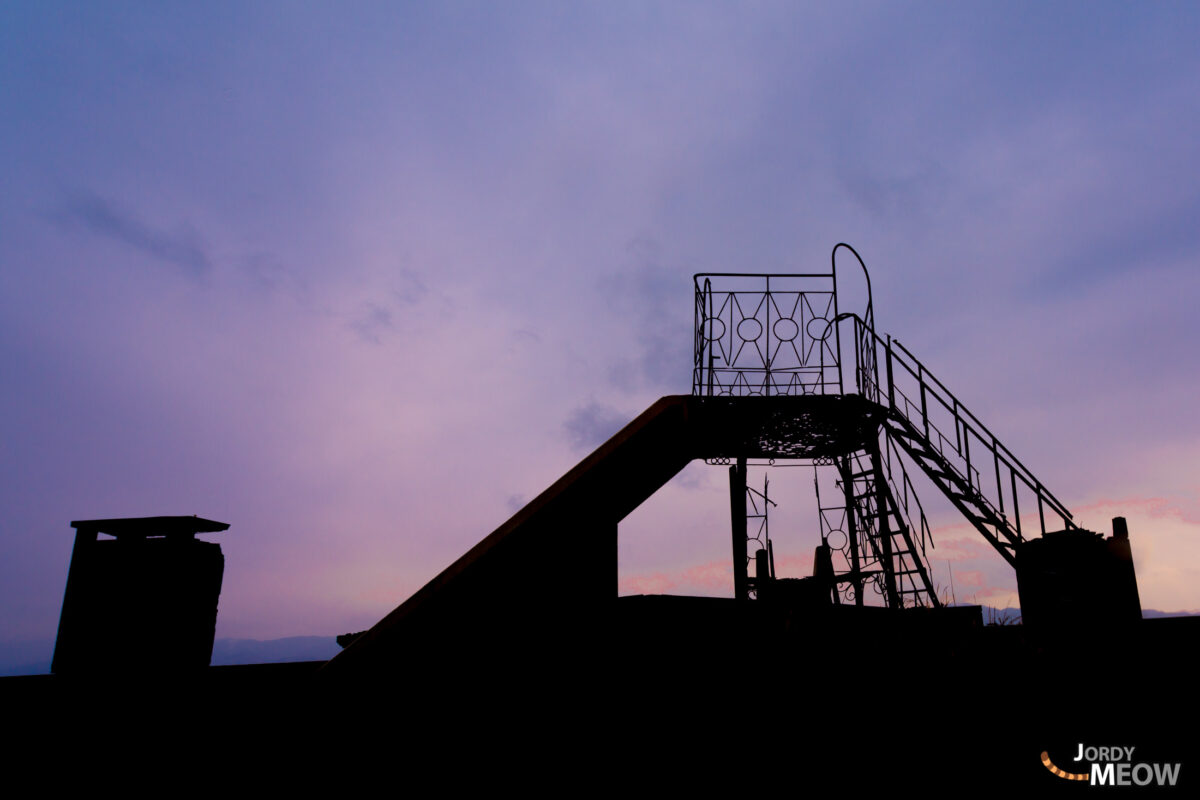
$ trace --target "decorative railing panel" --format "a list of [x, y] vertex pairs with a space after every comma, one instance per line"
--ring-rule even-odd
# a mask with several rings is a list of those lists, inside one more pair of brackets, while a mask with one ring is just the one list
[[693, 393], [699, 395], [761, 396], [841, 393], [840, 344], [838, 326], [831, 324], [838, 312], [833, 273], [823, 274], [769, 275], [704, 274], [695, 276], [695, 329]]

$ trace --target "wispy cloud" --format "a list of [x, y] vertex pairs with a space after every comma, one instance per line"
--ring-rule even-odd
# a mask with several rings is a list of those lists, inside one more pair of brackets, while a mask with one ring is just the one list
[[[854, 243], [869, 265], [880, 329], [900, 336], [1088, 526], [1107, 531], [1110, 516], [1128, 516], [1143, 603], [1164, 609], [1200, 607], [1199, 416], [1197, 214], [1200, 56], [1192, 45], [1200, 13], [1091, 4], [1036, 20], [973, 6], [858, 9], [680, 4], [645, 17], [597, 6], [564, 16], [517, 8], [486, 20], [433, 8], [419, 16], [363, 7], [338, 16], [299, 9], [280, 27], [271, 14], [141, 11], [66, 20], [48, 4], [28, 4], [14, 29], [23, 46], [0, 50], [0, 70], [19, 113], [0, 121], [7, 192], [0, 199], [1, 346], [14, 374], [1, 433], [19, 470], [0, 498], [15, 522], [0, 535], [0, 635], [53, 635], [69, 549], [56, 508], [95, 508], [94, 515], [194, 509], [263, 534], [243, 538], [222, 595], [221, 634], [269, 638], [370, 624], [520, 506], [662, 393], [689, 391], [692, 341], [692, 272], [823, 270], [834, 241]], [[731, 594], [727, 483], [723, 470], [696, 463], [621, 522], [619, 576], [644, 591]], [[926, 500], [937, 545], [929, 554], [936, 581], [966, 599], [992, 586], [1016, 592], [1011, 567], [936, 491]], [[779, 477], [780, 522], [797, 513], [794, 541], [780, 531], [779, 574], [808, 575], [812, 567], [786, 558], [811, 554], [810, 486]], [[840, 301], [855, 309], [866, 283], [848, 263]], [[120, 457], [102, 475], [88, 469], [85, 447]], [[135, 268], [101, 272], [88, 265], [125, 260]], [[182, 68], [167, 81], [161, 53]], [[44, 224], [21, 224], [31, 204]], [[186, 206], [163, 202], [182, 190]]]
[[372, 302], [368, 302], [363, 304], [359, 312], [347, 325], [361, 340], [377, 345], [382, 343], [381, 336], [394, 328], [393, 315], [389, 309]]
[[392, 294], [397, 303], [403, 306], [417, 305], [429, 295], [429, 288], [419, 274], [410, 269], [402, 269], [396, 278], [396, 284]]
[[133, 215], [123, 212], [107, 199], [91, 193], [83, 193], [70, 198], [54, 216], [64, 226], [81, 227], [94, 234], [118, 241], [152, 258], [179, 268], [193, 277], [199, 277], [210, 269], [211, 263], [206, 248], [199, 235], [185, 226], [175, 232], [158, 229]]
[[308, 288], [307, 282], [299, 272], [283, 263], [276, 255], [268, 251], [258, 251], [246, 255], [237, 264], [252, 290], [267, 295], [279, 292], [284, 292], [298, 299], [306, 299]]
[[870, 214], [877, 218], [895, 215], [914, 217], [939, 204], [945, 191], [945, 177], [941, 169], [936, 164], [925, 162], [904, 168], [897, 168], [889, 172], [874, 172], [860, 165], [848, 163], [838, 164], [837, 177], [841, 185], [853, 201]]
[[619, 430], [629, 421], [630, 417], [611, 407], [596, 402], [574, 409], [564, 424], [564, 431], [569, 444], [577, 450], [589, 450], [601, 444]]
[[644, 388], [677, 390], [687, 382], [687, 367], [690, 363], [691, 327], [688, 317], [691, 307], [686, 300], [689, 287], [686, 270], [667, 266], [656, 241], [648, 237], [637, 237], [626, 247], [633, 261], [631, 267], [609, 278], [603, 289], [616, 315], [623, 317], [632, 335], [633, 353], [617, 359], [609, 371], [610, 383], [624, 391], [634, 391]]

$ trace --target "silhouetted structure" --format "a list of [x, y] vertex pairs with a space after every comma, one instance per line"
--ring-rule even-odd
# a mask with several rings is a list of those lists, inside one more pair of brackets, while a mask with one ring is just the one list
[[73, 521], [76, 535], [51, 671], [60, 674], [101, 673], [149, 674], [208, 667], [212, 653], [218, 602], [225, 562], [219, 544], [197, 540], [195, 534], [225, 531], [230, 525], [192, 516], [155, 517]]
[[[897, 622], [901, 611], [950, 626], [979, 625], [979, 613], [941, 613], [924, 552], [932, 537], [905, 463], [922, 471], [1007, 562], [1023, 572], [1021, 598], [1032, 618], [1059, 619], [1079, 597], [1121, 596], [1096, 613], [1140, 616], [1130, 563], [1115, 557], [1128, 540], [1108, 545], [1109, 559], [1092, 552], [1091, 535], [1079, 530], [1064, 505], [903, 344], [875, 331], [869, 274], [854, 249], [842, 243], [833, 249], [830, 271], [789, 275], [703, 274], [695, 276], [693, 394], [661, 399], [376, 625], [355, 638], [324, 668], [324, 675], [388, 673], [395, 669], [447, 659], [464, 649], [584, 646], [613, 624], [616, 638], [641, 630], [644, 644], [660, 643], [695, 613], [783, 632], [850, 630], [856, 620], [876, 630], [881, 618]], [[681, 624], [642, 623], [612, 611], [616, 587], [616, 536], [621, 520], [693, 459], [729, 466], [735, 601], [761, 611], [715, 613], [707, 600], [688, 611], [679, 603], [652, 606]], [[749, 468], [770, 468], [778, 460], [799, 461], [812, 467], [820, 516], [812, 577], [776, 577], [767, 517], [774, 500], [748, 483]], [[860, 316], [839, 307], [837, 257], [844, 250], [856, 258], [866, 281], [866, 303]], [[1073, 591], [1051, 590], [1066, 561], [1076, 565]]]
[[[660, 761], [681, 741], [660, 731], [673, 718], [718, 748], [705, 763], [689, 748], [684, 770], [724, 762], [745, 778], [748, 755], [813, 785], [832, 780], [861, 794], [875, 781], [891, 792], [905, 781], [921, 792], [939, 781], [959, 795], [967, 785], [1011, 783], [1023, 790], [1059, 780], [1037, 758], [1048, 749], [1060, 760], [1086, 740], [1143, 746], [1147, 709], [1190, 719], [1199, 617], [1142, 621], [1125, 520], [1116, 518], [1111, 540], [1081, 529], [1043, 484], [902, 344], [875, 332], [869, 281], [862, 315], [840, 309], [836, 260], [828, 272], [797, 275], [696, 275], [693, 394], [663, 397], [369, 630], [337, 637], [344, 651], [328, 662], [218, 666], [164, 685], [142, 679], [150, 671], [208, 664], [223, 562], [218, 547], [193, 537], [228, 525], [184, 517], [79, 522], [54, 665], [56, 673], [118, 672], [132, 681], [105, 680], [96, 695], [115, 699], [103, 724], [126, 724], [125, 742], [160, 728], [159, 701], [173, 690], [189, 699], [166, 714], [193, 747], [166, 736], [171, 751], [188, 755], [237, 731], [255, 738], [247, 752], [260, 753], [264, 721], [321, 748], [323, 763], [372, 765], [394, 775], [399, 752], [410, 763], [422, 763], [394, 732], [413, 732], [460, 770], [479, 766], [461, 745], [463, 735], [484, 729], [488, 751], [521, 768], [573, 763], [580, 753], [603, 753], [602, 771], [616, 762], [594, 742], [622, 722], [618, 760], [643, 752]], [[616, 596], [618, 523], [695, 458], [728, 468], [735, 597]], [[1017, 572], [1025, 626], [984, 626], [979, 606], [943, 607], [931, 582], [925, 552], [932, 539], [910, 476], [921, 471]], [[811, 468], [819, 511], [812, 576], [777, 576], [767, 517], [778, 499], [750, 473], [779, 466], [778, 460]], [[49, 699], [78, 714], [70, 678], [29, 676], [9, 681], [11, 695], [26, 698], [60, 735], [59, 718], [43, 713]], [[153, 726], [129, 721], [127, 697], [154, 707]], [[547, 758], [535, 731], [541, 731], [567, 759]], [[653, 740], [632, 748], [625, 735], [643, 727]], [[264, 698], [289, 714], [263, 713]], [[1117, 635], [1085, 635], [1102, 625]]]
[[1024, 625], [1055, 636], [1074, 635], [1141, 620], [1141, 609], [1125, 518], [1113, 518], [1113, 536], [1105, 540], [1101, 534], [1079, 529], [1050, 532], [1041, 538], [1023, 543], [1017, 554], [1017, 578]]

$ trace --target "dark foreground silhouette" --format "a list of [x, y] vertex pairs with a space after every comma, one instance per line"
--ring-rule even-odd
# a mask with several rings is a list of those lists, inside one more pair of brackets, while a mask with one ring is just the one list
[[[1083, 772], [1071, 755], [1102, 744], [1105, 753], [1137, 751], [1145, 762], [1181, 762], [1177, 788], [1195, 784], [1197, 619], [1142, 620], [1125, 520], [1116, 518], [1111, 538], [1079, 528], [1064, 505], [907, 348], [875, 331], [870, 293], [861, 316], [839, 308], [836, 259], [828, 272], [800, 275], [697, 275], [693, 395], [662, 398], [370, 629], [340, 638], [345, 650], [326, 663], [208, 668], [204, 660], [146, 654], [98, 669], [71, 669], [85, 656], [60, 642], [55, 676], [2, 680], [18, 729], [67, 741], [132, 743], [144, 769], [176, 766], [219, 743], [227, 760], [205, 756], [212, 770], [236, 761], [257, 768], [285, 756], [289, 770], [325, 774], [349, 790], [401, 792], [434, 784], [439, 791], [473, 779], [518, 790], [546, 781], [559, 792], [611, 786], [635, 790], [648, 772], [669, 784], [733, 780], [736, 790], [855, 795], [881, 787], [982, 795], [999, 789], [1041, 793], [1075, 790], [1088, 783], [1061, 777]], [[616, 597], [618, 527], [623, 518], [696, 458], [729, 467], [734, 598]], [[1025, 626], [986, 626], [977, 607], [945, 607], [931, 584], [925, 549], [931, 537], [907, 470], [920, 471], [1016, 571]], [[755, 534], [748, 468], [770, 468], [776, 459], [802, 460], [813, 468], [821, 513], [812, 576], [776, 576], [769, 533]], [[77, 613], [74, 565], [63, 620]], [[821, 474], [828, 476], [834, 497], [819, 495]], [[215, 594], [193, 607], [215, 610]]]

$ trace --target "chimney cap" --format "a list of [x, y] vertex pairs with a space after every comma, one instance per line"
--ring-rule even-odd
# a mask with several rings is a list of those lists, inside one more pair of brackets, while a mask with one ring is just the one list
[[120, 518], [71, 521], [71, 528], [105, 534], [120, 538], [145, 538], [155, 536], [193, 536], [198, 533], [213, 533], [228, 530], [230, 524], [211, 520], [194, 516], [164, 516], [129, 518]]

